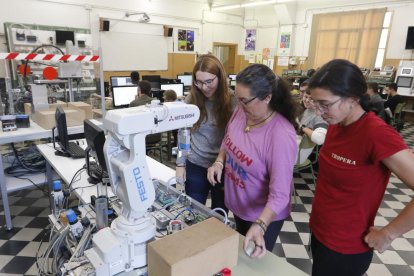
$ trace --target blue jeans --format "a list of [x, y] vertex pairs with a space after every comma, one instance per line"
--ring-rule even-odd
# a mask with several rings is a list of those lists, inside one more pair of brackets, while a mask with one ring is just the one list
[[187, 160], [186, 165], [186, 175], [185, 190], [187, 195], [204, 205], [206, 204], [207, 198], [210, 191], [211, 191], [211, 201], [212, 199], [211, 209], [218, 208], [216, 207], [223, 208], [227, 212], [224, 202], [224, 173], [223, 171], [221, 182], [214, 186], [210, 184], [207, 178], [207, 169], [199, 166], [192, 163]]
[[[284, 223], [284, 219], [282, 220], [274, 221], [269, 224], [267, 228], [266, 232], [264, 236], [265, 244], [265, 246], [267, 250], [272, 252], [276, 242], [276, 240]], [[253, 223], [254, 222], [246, 221], [236, 216], [234, 216], [236, 224], [236, 229], [240, 234], [245, 236]]]

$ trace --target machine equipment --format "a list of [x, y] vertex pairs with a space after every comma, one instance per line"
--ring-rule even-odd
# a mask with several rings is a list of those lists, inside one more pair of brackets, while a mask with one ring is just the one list
[[146, 247], [148, 242], [154, 239], [156, 228], [156, 223], [154, 217], [150, 215], [149, 210], [155, 200], [155, 189], [146, 163], [145, 136], [149, 134], [158, 133], [181, 128], [190, 127], [198, 120], [200, 112], [196, 106], [178, 102], [161, 104], [156, 100], [149, 105], [131, 108], [108, 111], [104, 120], [104, 125], [108, 133], [104, 148], [105, 157], [112, 190], [122, 203], [122, 210], [118, 217], [112, 222], [111, 226], [102, 229], [94, 235], [92, 248], [85, 251], [85, 255], [94, 267], [96, 275], [113, 275], [124, 271], [128, 271], [147, 265]]

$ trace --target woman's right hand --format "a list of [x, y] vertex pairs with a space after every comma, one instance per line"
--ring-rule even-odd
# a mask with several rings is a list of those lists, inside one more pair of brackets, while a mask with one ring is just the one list
[[208, 181], [214, 186], [215, 184], [220, 183], [220, 180], [222, 175], [223, 169], [223, 165], [217, 162], [215, 162], [208, 168], [207, 177]]
[[185, 185], [184, 184], [186, 180], [186, 168], [183, 166], [179, 166], [181, 167], [176, 167], [176, 182], [181, 185]]

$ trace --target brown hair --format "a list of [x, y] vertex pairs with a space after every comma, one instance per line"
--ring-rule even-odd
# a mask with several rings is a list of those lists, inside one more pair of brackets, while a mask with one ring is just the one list
[[170, 89], [163, 92], [165, 93], [163, 94], [165, 102], [172, 102], [176, 100], [177, 100], [177, 95], [175, 91]]
[[221, 62], [214, 56], [210, 54], [198, 56], [198, 58], [192, 72], [193, 83], [191, 88], [191, 96], [190, 103], [198, 106], [200, 110], [200, 117], [198, 121], [194, 126], [195, 129], [199, 128], [200, 124], [207, 119], [207, 114], [205, 106], [205, 102], [207, 99], [197, 86], [195, 86], [194, 82], [196, 79], [196, 72], [200, 71], [203, 72], [207, 72], [216, 76], [218, 80], [218, 84], [217, 89], [213, 96], [213, 101], [214, 101], [212, 113], [214, 117], [217, 126], [220, 130], [224, 130], [231, 116], [232, 112], [231, 94], [228, 88], [227, 77], [225, 70]]

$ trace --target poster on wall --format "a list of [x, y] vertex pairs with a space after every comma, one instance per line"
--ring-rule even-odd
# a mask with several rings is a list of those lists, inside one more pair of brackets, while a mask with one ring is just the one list
[[280, 44], [279, 48], [283, 49], [284, 48], [290, 48], [290, 33], [282, 33], [280, 39]]
[[186, 30], [178, 29], [178, 51], [194, 51], [194, 31], [192, 30]]
[[278, 51], [278, 55], [281, 56], [289, 56], [290, 52], [291, 36], [291, 32], [281, 32], [281, 34], [279, 38]]
[[256, 29], [246, 29], [245, 47], [245, 50], [248, 51], [253, 51], [255, 50], [256, 34]]

